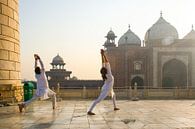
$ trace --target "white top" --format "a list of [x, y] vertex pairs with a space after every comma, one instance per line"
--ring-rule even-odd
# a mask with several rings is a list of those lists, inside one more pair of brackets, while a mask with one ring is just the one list
[[[47, 99], [49, 98], [48, 93], [54, 92], [49, 88], [48, 83], [47, 78], [46, 78], [44, 66], [42, 61], [41, 60], [40, 58], [39, 61], [39, 62], [41, 66], [41, 73], [39, 74], [35, 74], [35, 78], [37, 79], [37, 86], [36, 95], [40, 97], [42, 98], [40, 99]], [[35, 69], [37, 66], [37, 61], [35, 61]]]
[[109, 90], [112, 96], [113, 96], [114, 92], [113, 92], [114, 78], [112, 74], [111, 69], [109, 62], [101, 64], [103, 65], [103, 68], [104, 66], [107, 70], [106, 78], [107, 76], [107, 78], [104, 82], [104, 84], [102, 88], [103, 89]]
[[37, 88], [40, 89], [44, 89], [49, 88], [48, 83], [46, 77], [45, 72], [42, 68], [41, 70], [41, 74], [35, 74], [35, 78], [37, 79]]
[[103, 63], [103, 68], [104, 66], [107, 70], [107, 75], [106, 73], [107, 80], [106, 78], [105, 83], [110, 83], [108, 82], [114, 81], [114, 78], [112, 74], [111, 69], [109, 62], [105, 63]]

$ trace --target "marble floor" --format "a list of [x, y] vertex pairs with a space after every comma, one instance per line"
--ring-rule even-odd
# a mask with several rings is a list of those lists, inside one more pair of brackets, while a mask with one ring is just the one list
[[117, 104], [120, 109], [119, 111], [113, 111], [113, 106], [111, 100], [105, 100], [100, 103], [95, 107], [94, 111], [97, 115], [91, 116], [86, 115], [87, 110], [92, 101], [90, 100], [64, 100], [58, 103], [58, 109], [53, 110], [50, 101], [39, 101], [35, 102], [26, 108], [24, 113], [19, 113], [17, 106], [0, 107], [0, 129], [195, 129], [195, 100], [143, 100], [137, 101], [121, 100], [117, 101]]

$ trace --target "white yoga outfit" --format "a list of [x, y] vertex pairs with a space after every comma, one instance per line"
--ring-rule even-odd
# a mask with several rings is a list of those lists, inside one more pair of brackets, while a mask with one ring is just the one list
[[111, 72], [110, 64], [109, 63], [105, 63], [104, 65], [103, 63], [103, 68], [104, 66], [107, 70], [106, 78], [107, 76], [107, 78], [104, 82], [104, 86], [103, 84], [101, 92], [98, 98], [94, 101], [89, 109], [89, 111], [92, 111], [93, 109], [96, 105], [98, 103], [102, 100], [104, 100], [108, 95], [110, 92], [113, 102], [114, 108], [116, 108], [116, 98], [115, 94], [113, 90], [114, 80], [114, 78]]
[[[41, 67], [41, 73], [39, 74], [35, 74], [35, 78], [37, 79], [37, 89], [35, 95], [32, 97], [33, 98], [23, 103], [26, 105], [30, 104], [31, 102], [38, 99], [39, 97], [42, 100], [49, 99], [47, 98], [52, 98], [52, 101], [53, 107], [56, 107], [56, 93], [54, 92], [49, 88], [47, 79], [45, 73], [44, 66], [41, 60], [39, 60]], [[35, 69], [37, 66], [37, 61], [35, 61]]]

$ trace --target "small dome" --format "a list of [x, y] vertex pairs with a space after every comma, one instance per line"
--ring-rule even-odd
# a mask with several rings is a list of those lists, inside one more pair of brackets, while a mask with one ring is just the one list
[[161, 39], [165, 39], [169, 38], [174, 39], [178, 39], [178, 33], [175, 27], [173, 26], [165, 20], [162, 16], [162, 13], [161, 16], [155, 24], [152, 24], [154, 25], [150, 28], [148, 30], [145, 35], [145, 41], [152, 40]]
[[117, 37], [111, 29], [107, 34], [108, 35], [104, 37], [108, 38], [106, 39], [113, 40]]
[[194, 39], [195, 41], [195, 32], [193, 28], [193, 27], [192, 25], [192, 29], [186, 36], [185, 35], [183, 39]]
[[131, 31], [130, 26], [128, 30], [123, 36], [122, 35], [118, 42], [118, 45], [126, 45], [124, 44], [129, 45], [137, 45], [141, 46], [141, 41], [139, 37], [133, 32]]
[[59, 56], [59, 54], [55, 57], [54, 57], [51, 64], [56, 65], [64, 65], [65, 64], [63, 58]]

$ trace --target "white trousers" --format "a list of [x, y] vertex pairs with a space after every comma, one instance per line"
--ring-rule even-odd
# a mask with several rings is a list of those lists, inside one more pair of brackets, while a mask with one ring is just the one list
[[109, 90], [111, 89], [107, 86], [105, 89], [103, 86], [103, 89], [100, 94], [98, 98], [94, 101], [93, 102], [88, 111], [92, 111], [96, 105], [97, 104], [101, 101], [105, 99], [111, 91], [112, 93], [111, 92], [112, 96], [113, 104], [114, 108], [116, 108], [116, 97], [114, 91], [113, 93], [113, 89]]
[[[48, 98], [49, 96], [52, 100], [52, 105], [54, 109], [57, 105], [56, 104], [56, 93], [55, 92], [52, 92], [48, 93]], [[41, 96], [37, 96], [36, 93], [31, 99], [25, 102], [24, 103], [25, 106], [27, 106], [31, 103], [39, 99], [40, 97]]]

